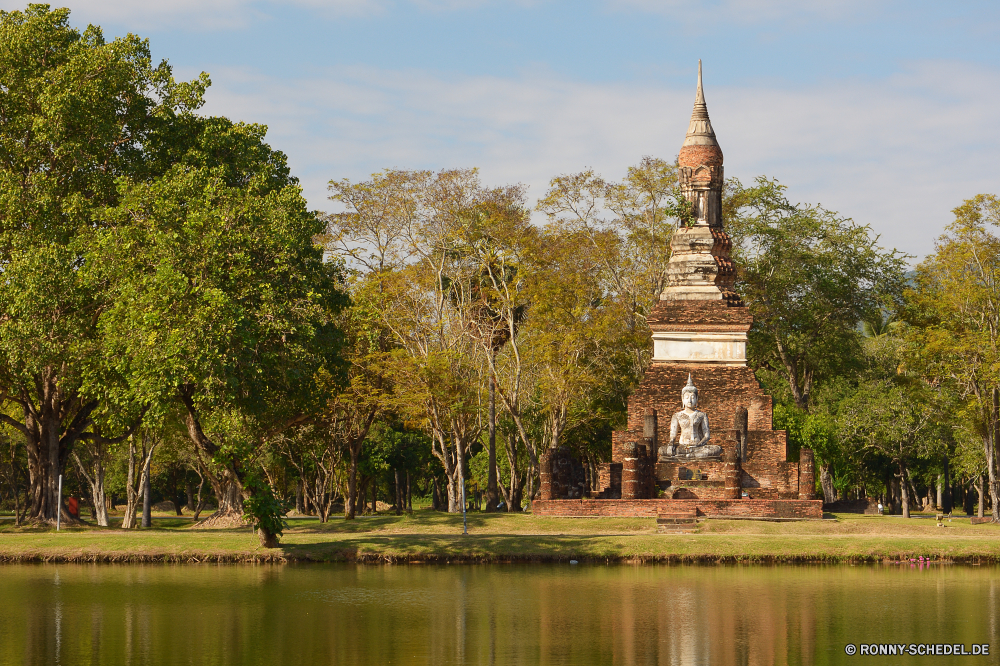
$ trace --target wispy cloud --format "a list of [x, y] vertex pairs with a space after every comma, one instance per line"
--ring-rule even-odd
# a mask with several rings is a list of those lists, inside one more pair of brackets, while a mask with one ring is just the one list
[[722, 20], [750, 23], [768, 22], [783, 19], [805, 18], [838, 20], [858, 15], [863, 12], [869, 17], [874, 13], [879, 13], [888, 3], [879, 4], [863, 0], [709, 0], [705, 2], [692, 2], [688, 0], [606, 0], [611, 9], [639, 11], [657, 14], [666, 14], [679, 19], [697, 20], [708, 28]]
[[[531, 7], [545, 0], [158, 0], [154, 2], [146, 0], [76, 0], [71, 6], [74, 22], [126, 24], [132, 30], [147, 30], [171, 27], [192, 30], [235, 30], [245, 28], [255, 22], [265, 21], [290, 6], [312, 10], [319, 20], [347, 17], [381, 15], [407, 5], [429, 12], [443, 12], [475, 9], [486, 6], [507, 5], [514, 7]], [[0, 0], [0, 10], [22, 10], [25, 6], [25, 2]]]
[[[314, 208], [327, 209], [325, 185], [331, 178], [361, 179], [384, 167], [429, 168], [479, 166], [487, 183], [525, 182], [535, 197], [543, 194], [551, 177], [592, 166], [609, 178], [619, 178], [646, 153], [672, 159], [684, 138], [694, 90], [672, 90], [640, 85], [584, 83], [528, 73], [519, 78], [447, 77], [421, 71], [394, 71], [359, 67], [336, 69], [310, 80], [276, 80], [245, 69], [216, 70], [206, 112], [269, 124], [271, 144], [287, 152]], [[883, 81], [852, 81], [800, 89], [717, 87], [706, 81], [709, 110], [726, 155], [727, 174], [748, 181], [760, 173], [779, 178], [798, 201], [817, 202], [872, 226], [887, 244], [918, 255], [928, 252], [955, 205], [978, 192], [996, 190], [1000, 172], [995, 156], [1000, 150], [1000, 126], [993, 122], [1000, 100], [1000, 72], [962, 68], [943, 62], [916, 62], [900, 74]]]
[[[266, 20], [269, 15], [287, 5], [310, 8], [327, 15], [360, 15], [380, 13], [388, 6], [390, 0], [284, 0], [280, 2], [268, 2], [257, 0], [77, 0], [70, 5], [74, 24], [89, 22], [98, 24], [107, 23], [125, 24], [133, 31], [175, 27], [197, 30], [242, 29], [255, 21]], [[23, 10], [27, 3], [8, 0], [0, 0], [0, 10]], [[60, 6], [60, 2], [53, 2], [52, 6]]]

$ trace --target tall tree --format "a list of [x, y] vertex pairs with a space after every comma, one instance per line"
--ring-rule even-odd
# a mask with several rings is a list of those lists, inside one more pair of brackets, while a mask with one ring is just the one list
[[[1000, 196], [981, 193], [954, 209], [955, 219], [937, 241], [934, 253], [918, 266], [912, 288], [907, 291], [906, 318], [916, 354], [913, 360], [928, 380], [949, 383], [964, 402], [961, 412], [965, 422], [981, 442], [988, 479], [988, 489], [994, 507], [1000, 506], [1000, 477], [997, 470], [997, 450], [1000, 443], [1000, 238], [994, 230], [1000, 225]], [[1000, 520], [995, 509], [994, 520]]]
[[[120, 199], [116, 179], [149, 171], [147, 146], [174, 119], [200, 106], [208, 76], [188, 84], [176, 84], [166, 63], [153, 67], [147, 42], [131, 34], [108, 43], [95, 25], [81, 32], [69, 26], [69, 10], [33, 4], [26, 11], [0, 12], [0, 189], [0, 269], [6, 277], [0, 286], [0, 386], [3, 400], [19, 409], [21, 416], [0, 415], [26, 438], [31, 481], [29, 517], [54, 522], [57, 516], [57, 481], [80, 438], [103, 442], [120, 441], [137, 423], [144, 407], [130, 396], [113, 354], [108, 354], [99, 320], [109, 304], [109, 293], [84, 279], [82, 268], [94, 261], [84, 233], [106, 226], [98, 211]], [[128, 422], [124, 428], [100, 427], [105, 416], [114, 414]]]
[[350, 281], [351, 305], [337, 318], [345, 337], [343, 357], [346, 364], [346, 381], [339, 381], [326, 374], [322, 376], [321, 388], [327, 397], [316, 418], [316, 426], [330, 450], [338, 448], [347, 453], [347, 478], [345, 498], [345, 518], [355, 519], [359, 503], [359, 467], [364, 445], [377, 418], [387, 410], [392, 386], [388, 371], [388, 356], [392, 343], [388, 329], [383, 325], [381, 310], [386, 296], [376, 275], [359, 275]]
[[818, 379], [843, 372], [845, 360], [859, 357], [860, 334], [857, 329], [862, 321], [876, 317], [901, 296], [905, 270], [904, 255], [881, 248], [871, 229], [819, 207], [792, 204], [786, 197], [785, 188], [775, 180], [759, 177], [753, 187], [745, 188], [737, 181], [730, 181], [724, 206], [725, 224], [733, 240], [735, 260], [741, 275], [736, 287], [754, 316], [755, 324], [749, 336], [751, 362], [758, 368], [768, 368], [783, 375], [797, 407], [808, 412], [810, 395]]
[[595, 262], [594, 276], [599, 278], [604, 300], [617, 302], [623, 313], [620, 325], [632, 340], [624, 347], [632, 351], [632, 380], [637, 383], [649, 362], [651, 350], [645, 320], [666, 284], [666, 268], [670, 254], [672, 232], [689, 210], [678, 190], [676, 164], [648, 156], [630, 168], [622, 182], [607, 181], [589, 169], [579, 173], [552, 178], [548, 192], [538, 202], [536, 209], [546, 214], [551, 229], [570, 234], [589, 246], [588, 253]]
[[[231, 185], [231, 175], [216, 167], [195, 168], [178, 165], [151, 183], [122, 182], [123, 200], [105, 214], [115, 225], [92, 232], [101, 260], [89, 269], [91, 278], [114, 295], [113, 304], [102, 313], [98, 323], [130, 384], [151, 405], [180, 404], [187, 432], [219, 503], [216, 519], [242, 520], [242, 481], [266, 440], [307, 418], [317, 408], [316, 371], [325, 367], [336, 369], [340, 337], [332, 320], [345, 301], [337, 280], [337, 265], [325, 263], [312, 237], [323, 229], [323, 222], [307, 211], [299, 188], [292, 178], [274, 178], [274, 169], [284, 161], [272, 152], [270, 161], [252, 163], [258, 171]], [[261, 142], [264, 127], [233, 125], [232, 130], [252, 146]]]
[[[524, 205], [524, 189], [517, 187], [492, 189], [483, 193], [483, 200], [464, 212], [457, 233], [460, 251], [471, 264], [468, 297], [455, 303], [466, 323], [465, 329], [479, 346], [488, 366], [488, 438], [487, 511], [494, 511], [499, 502], [498, 474], [496, 452], [496, 398], [498, 394], [517, 431], [517, 435], [528, 453], [533, 473], [537, 472], [538, 457], [537, 448], [526, 432], [523, 416], [526, 368], [519, 333], [527, 314], [528, 304], [526, 271], [530, 271], [530, 254], [537, 244], [537, 230], [531, 224], [529, 211]], [[508, 509], [516, 508], [507, 501]]]
[[467, 335], [468, 320], [463, 317], [465, 305], [473, 301], [471, 276], [475, 270], [463, 248], [464, 242], [460, 232], [467, 212], [481, 199], [482, 191], [475, 169], [438, 172], [427, 185], [422, 195], [425, 212], [409, 231], [411, 263], [393, 275], [388, 287], [389, 304], [385, 311], [385, 321], [401, 347], [396, 356], [397, 408], [412, 419], [419, 419], [432, 439], [432, 451], [441, 463], [447, 478], [449, 511], [460, 511], [466, 457], [469, 446], [477, 440], [483, 425], [480, 412], [483, 363], [478, 347]]

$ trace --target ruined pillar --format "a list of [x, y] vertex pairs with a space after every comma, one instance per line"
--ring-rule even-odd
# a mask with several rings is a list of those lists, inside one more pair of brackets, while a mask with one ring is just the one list
[[635, 442], [627, 442], [622, 449], [624, 454], [622, 472], [622, 499], [635, 499], [639, 498], [641, 490], [640, 464], [638, 447]]
[[609, 497], [620, 499], [622, 496], [622, 471], [623, 467], [622, 463], [609, 463]]
[[736, 434], [737, 450], [737, 458], [741, 463], [747, 461], [748, 452], [747, 449], [748, 427], [748, 411], [745, 407], [740, 406], [736, 414], [734, 421], [734, 430]]
[[657, 411], [654, 409], [647, 412], [644, 416], [644, 420], [643, 435], [649, 457], [655, 460], [658, 455], [658, 422]]
[[801, 500], [811, 500], [815, 499], [815, 471], [814, 454], [812, 450], [808, 448], [803, 448], [800, 450], [799, 473], [799, 485], [798, 498]]
[[540, 461], [540, 498], [543, 500], [554, 500], [553, 491], [551, 467], [552, 459], [552, 452], [551, 449], [542, 454]]
[[741, 481], [742, 469], [739, 458], [738, 443], [735, 441], [728, 441], [723, 443], [723, 455], [724, 499], [741, 499], [742, 495]]
[[657, 489], [655, 468], [658, 458], [658, 419], [656, 410], [652, 409], [645, 412], [644, 419], [643, 435], [646, 450], [645, 481], [645, 490], [644, 497], [651, 498], [657, 498]]

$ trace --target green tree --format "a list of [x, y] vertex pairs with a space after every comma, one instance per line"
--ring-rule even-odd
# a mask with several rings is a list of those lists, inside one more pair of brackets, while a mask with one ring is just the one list
[[278, 548], [278, 541], [285, 527], [284, 516], [286, 510], [282, 502], [276, 497], [272, 488], [260, 475], [258, 471], [254, 470], [245, 476], [244, 481], [247, 496], [243, 504], [244, 514], [244, 519], [252, 524], [257, 531], [261, 546], [265, 548]]
[[[166, 405], [179, 400], [186, 430], [219, 503], [218, 517], [238, 520], [242, 513], [241, 481], [266, 442], [284, 430], [305, 421], [319, 405], [315, 377], [319, 368], [337, 369], [340, 337], [332, 321], [344, 302], [335, 264], [324, 263], [312, 236], [322, 231], [323, 223], [308, 211], [295, 180], [274, 178], [271, 165], [282, 162], [274, 152], [270, 161], [252, 163], [261, 172], [248, 175], [243, 185], [231, 186], [220, 168], [173, 166], [165, 176], [150, 183], [122, 180], [122, 201], [104, 214], [114, 224], [92, 231], [96, 260], [86, 272], [114, 298], [99, 320], [109, 350], [119, 359], [119, 370], [148, 404]], [[248, 130], [249, 142], [259, 142], [264, 128]]]
[[622, 335], [630, 340], [623, 347], [631, 352], [631, 372], [634, 384], [638, 382], [649, 361], [651, 350], [645, 319], [666, 285], [666, 272], [673, 230], [684, 220], [689, 209], [678, 189], [676, 165], [648, 156], [630, 168], [622, 182], [610, 182], [590, 170], [551, 179], [549, 191], [538, 201], [537, 209], [548, 217], [550, 230], [570, 235], [584, 247], [594, 263], [592, 270], [602, 289], [602, 299], [620, 308]]
[[796, 407], [809, 412], [810, 395], [818, 380], [843, 373], [860, 355], [860, 323], [878, 316], [901, 297], [905, 270], [904, 255], [882, 249], [871, 229], [820, 207], [793, 204], [786, 198], [784, 185], [760, 176], [753, 187], [745, 188], [737, 181], [730, 181], [724, 206], [726, 228], [733, 239], [735, 261], [741, 273], [736, 287], [754, 316], [755, 324], [749, 335], [749, 354], [752, 365], [779, 373], [787, 383]]
[[901, 490], [903, 516], [909, 519], [911, 499], [909, 490], [911, 486], [910, 471], [916, 459], [933, 454], [935, 447], [941, 440], [933, 433], [936, 425], [933, 399], [927, 386], [916, 383], [881, 380], [863, 382], [855, 393], [844, 401], [839, 417], [841, 436], [848, 442], [872, 454], [885, 457], [895, 467]]
[[153, 67], [147, 42], [131, 34], [108, 43], [95, 25], [81, 32], [68, 25], [69, 11], [32, 3], [26, 11], [0, 12], [0, 263], [5, 278], [0, 287], [0, 378], [4, 402], [17, 406], [20, 416], [2, 415], [0, 419], [18, 430], [26, 440], [31, 481], [29, 517], [55, 522], [57, 514], [57, 483], [79, 439], [108, 444], [122, 439], [138, 425], [144, 405], [132, 395], [117, 366], [118, 359], [107, 350], [99, 320], [110, 299], [103, 286], [87, 282], [81, 269], [94, 260], [86, 237], [107, 224], [99, 211], [119, 201], [118, 177], [149, 172], [147, 147], [176, 116], [188, 114], [200, 105], [208, 76], [187, 84], [176, 83], [166, 62]]
[[1000, 500], [1000, 476], [997, 471], [997, 449], [1000, 442], [1000, 238], [994, 230], [1000, 223], [1000, 197], [981, 193], [954, 209], [955, 219], [936, 242], [935, 251], [918, 266], [911, 288], [907, 290], [905, 316], [914, 352], [912, 362], [928, 381], [949, 384], [963, 403], [958, 411], [964, 429], [974, 434], [981, 444], [995, 520], [999, 520], [996, 509]]
[[[486, 510], [491, 513], [498, 506], [500, 493], [496, 451], [497, 418], [496, 411], [497, 394], [516, 429], [517, 438], [506, 442], [509, 448], [519, 438], [535, 468], [538, 460], [537, 448], [526, 432], [523, 416], [526, 391], [530, 389], [520, 333], [527, 314], [528, 302], [526, 272], [531, 270], [530, 257], [538, 239], [537, 229], [530, 223], [530, 212], [524, 205], [524, 189], [518, 187], [494, 189], [484, 193], [484, 199], [462, 213], [461, 224], [457, 229], [460, 251], [471, 265], [467, 298], [454, 301], [466, 323], [466, 331], [479, 347], [488, 366], [489, 381], [488, 392]], [[522, 475], [516, 468], [511, 478], [514, 487], [518, 487]], [[518, 510], [519, 502], [507, 502], [508, 510]], [[508, 461], [517, 457], [508, 450]], [[504, 495], [519, 494], [518, 489]]]

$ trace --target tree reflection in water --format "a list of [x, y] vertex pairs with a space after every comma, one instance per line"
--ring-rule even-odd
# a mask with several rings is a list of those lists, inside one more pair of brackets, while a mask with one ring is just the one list
[[[990, 643], [1000, 650], [995, 621], [999, 594], [996, 568], [945, 566], [914, 568], [885, 566], [729, 567], [604, 566], [583, 564], [578, 566], [170, 566], [49, 565], [5, 567], [0, 582], [0, 663], [133, 664], [683, 664], [753, 665], [842, 663], [846, 643]], [[941, 657], [906, 657], [906, 663], [943, 663]]]

